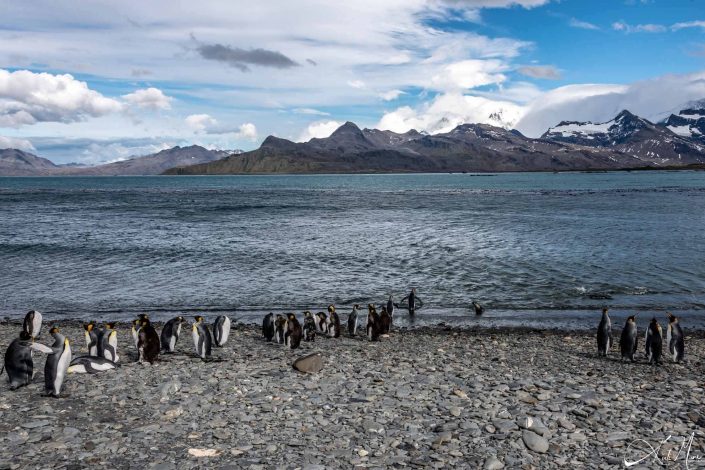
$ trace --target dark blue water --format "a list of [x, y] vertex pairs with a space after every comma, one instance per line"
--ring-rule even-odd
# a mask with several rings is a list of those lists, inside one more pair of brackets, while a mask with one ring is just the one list
[[317, 309], [334, 302], [344, 313], [352, 303], [382, 302], [390, 292], [399, 298], [413, 285], [426, 306], [417, 315], [416, 323], [476, 323], [466, 306], [474, 298], [488, 309], [480, 322], [489, 326], [525, 324], [549, 327], [593, 327], [602, 305], [611, 306], [617, 324], [628, 311], [662, 315], [666, 309], [682, 313], [685, 325], [705, 327], [705, 172], [634, 172], [630, 173], [455, 175], [339, 175], [301, 176], [0, 178], [0, 314], [16, 317], [33, 308], [55, 317], [128, 319], [145, 310], [162, 319], [176, 312], [227, 311], [240, 320], [257, 320], [263, 311]]

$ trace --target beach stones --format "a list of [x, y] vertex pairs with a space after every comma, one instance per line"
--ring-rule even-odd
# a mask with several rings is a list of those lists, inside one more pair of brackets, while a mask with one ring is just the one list
[[315, 353], [296, 359], [293, 364], [293, 368], [301, 372], [308, 373], [316, 373], [321, 371], [323, 367], [323, 359], [320, 353]]
[[540, 453], [544, 453], [548, 451], [549, 445], [548, 441], [546, 439], [530, 430], [524, 430], [522, 434], [522, 438], [527, 448], [535, 452]]

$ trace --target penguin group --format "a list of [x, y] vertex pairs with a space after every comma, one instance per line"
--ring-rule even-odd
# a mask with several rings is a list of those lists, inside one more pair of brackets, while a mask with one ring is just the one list
[[[651, 318], [644, 337], [645, 343], [644, 355], [649, 364], [661, 364], [664, 353], [674, 362], [681, 362], [685, 354], [685, 341], [679, 318], [671, 313], [667, 313], [668, 324], [666, 331], [666, 338], [664, 343], [663, 330], [656, 317]], [[628, 316], [620, 336], [620, 359], [636, 362], [635, 355], [638, 349], [638, 333], [636, 320], [637, 314]], [[603, 308], [602, 315], [597, 331], [597, 338], [598, 356], [607, 357], [612, 345], [612, 328], [608, 308]]]
[[[11, 391], [30, 384], [35, 374], [33, 359], [33, 351], [47, 354], [44, 372], [46, 396], [60, 397], [65, 375], [72, 373], [82, 373], [93, 374], [117, 368], [121, 360], [118, 350], [118, 336], [115, 322], [106, 322], [101, 329], [94, 320], [83, 324], [87, 355], [73, 357], [70, 340], [61, 334], [58, 326], [52, 326], [48, 332], [54, 342], [49, 346], [36, 342], [40, 336], [43, 318], [40, 312], [32, 310], [25, 315], [21, 333], [9, 344], [4, 357], [4, 363], [0, 373], [6, 372]], [[173, 354], [181, 332], [181, 327], [186, 321], [181, 315], [165, 322], [160, 335], [146, 314], [142, 314], [132, 321], [131, 335], [137, 354], [137, 362], [146, 362], [153, 363], [157, 361], [160, 353]], [[211, 359], [212, 347], [223, 347], [228, 340], [232, 323], [226, 315], [220, 315], [215, 319], [212, 328], [206, 324], [202, 316], [196, 316], [193, 325], [193, 339], [196, 355], [203, 360]], [[293, 344], [293, 338], [288, 340]]]

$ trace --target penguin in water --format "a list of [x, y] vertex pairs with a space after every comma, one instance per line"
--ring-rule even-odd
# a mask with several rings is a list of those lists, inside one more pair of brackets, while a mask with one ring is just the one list
[[417, 297], [416, 292], [416, 288], [412, 288], [411, 292], [405, 297], [401, 301], [402, 304], [406, 300], [408, 304], [408, 310], [410, 315], [414, 315], [416, 310], [423, 307], [423, 303], [420, 298]]
[[214, 345], [217, 347], [223, 347], [227, 341], [229, 337], [231, 325], [231, 321], [228, 316], [220, 315], [215, 320], [213, 325], [213, 329]]
[[632, 362], [634, 362], [634, 353], [636, 352], [638, 345], [638, 338], [636, 320], [636, 315], [630, 315], [627, 319], [620, 338], [620, 347], [622, 359], [628, 359]]
[[328, 310], [328, 336], [334, 338], [339, 338], [341, 333], [340, 320], [338, 315], [335, 309], [334, 305], [329, 305]]
[[648, 360], [650, 364], [659, 364], [662, 355], [663, 345], [662, 329], [655, 317], [652, 319], [646, 333], [646, 352]]
[[318, 312], [316, 315], [316, 327], [318, 332], [328, 336], [329, 320], [324, 312]]
[[47, 358], [44, 371], [45, 381], [45, 389], [46, 395], [58, 398], [60, 394], [66, 372], [72, 359], [72, 355], [69, 340], [59, 333], [58, 327], [54, 326], [50, 331], [51, 336], [55, 339], [51, 348], [52, 352]]
[[373, 341], [377, 341], [379, 339], [380, 331], [380, 324], [379, 317], [373, 304], [368, 304], [368, 315], [366, 328], [366, 332], [369, 340]]
[[117, 330], [115, 330], [115, 323], [106, 323], [103, 331], [99, 338], [99, 343], [98, 356], [115, 363], [119, 362], [119, 357], [117, 351], [118, 347], [117, 340]]
[[611, 321], [608, 312], [608, 308], [602, 308], [602, 317], [598, 326], [597, 335], [598, 356], [602, 356], [606, 357], [612, 345], [612, 334]]
[[160, 340], [162, 351], [166, 353], [174, 353], [176, 345], [180, 336], [182, 326], [185, 322], [184, 316], [177, 316], [167, 321], [162, 328], [160, 336]]
[[285, 339], [286, 322], [287, 322], [286, 318], [278, 313], [277, 315], [274, 324], [275, 335], [275, 339], [278, 344], [283, 344]]
[[472, 301], [471, 303], [471, 307], [472, 307], [476, 315], [479, 316], [483, 314], [484, 313], [484, 309], [482, 306], [482, 305], [475, 301]]
[[347, 320], [348, 334], [352, 337], [357, 336], [358, 324], [358, 310], [361, 308], [356, 303], [353, 307], [352, 311], [349, 315]]
[[315, 340], [316, 332], [316, 326], [315, 321], [311, 312], [307, 310], [304, 313], [303, 336], [304, 341], [310, 342]]
[[140, 320], [140, 327], [138, 331], [138, 341], [137, 345], [138, 353], [138, 362], [142, 362], [146, 361], [151, 364], [155, 362], [158, 358], [159, 353], [161, 349], [159, 336], [156, 330], [146, 315]]
[[273, 313], [270, 312], [269, 314], [265, 315], [262, 325], [262, 334], [266, 341], [271, 342], [273, 339], [275, 334], [274, 317]]
[[39, 311], [31, 310], [25, 316], [23, 323], [23, 330], [28, 333], [31, 338], [36, 339], [40, 337], [42, 321], [42, 315]]
[[71, 361], [67, 370], [68, 373], [89, 374], [93, 374], [109, 370], [116, 369], [119, 365], [109, 360], [104, 358], [88, 356], [80, 356], [75, 358]]
[[83, 325], [85, 330], [84, 334], [88, 353], [88, 355], [98, 357], [98, 353], [99, 345], [98, 335], [95, 326], [96, 326], [94, 321], [90, 321], [89, 323]]
[[674, 362], [680, 362], [684, 357], [684, 337], [682, 329], [679, 323], [679, 318], [670, 313], [667, 313], [669, 323], [667, 327], [667, 342], [668, 350]]
[[391, 318], [386, 308], [386, 306], [382, 306], [381, 312], [379, 316], [380, 334], [389, 334], [391, 326]]
[[285, 345], [292, 349], [297, 349], [300, 345], [302, 337], [302, 329], [300, 324], [294, 313], [290, 313], [287, 319], [286, 326], [287, 330], [285, 334]]
[[210, 331], [202, 316], [196, 316], [192, 329], [192, 333], [193, 341], [196, 353], [203, 361], [207, 360], [211, 358], [212, 348], [212, 340]]
[[34, 376], [34, 372], [32, 354], [32, 350], [48, 353], [53, 352], [50, 348], [38, 343], [34, 343], [28, 332], [23, 330], [18, 337], [11, 342], [6, 351], [4, 358], [3, 370], [7, 373], [11, 391], [20, 387], [28, 385], [32, 380]]

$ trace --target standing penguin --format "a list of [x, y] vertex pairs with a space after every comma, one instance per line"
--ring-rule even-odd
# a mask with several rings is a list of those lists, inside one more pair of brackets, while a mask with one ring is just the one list
[[216, 318], [213, 325], [213, 329], [214, 345], [217, 347], [222, 347], [227, 341], [229, 337], [231, 325], [231, 321], [228, 316], [221, 315]]
[[33, 349], [41, 352], [50, 353], [53, 351], [46, 346], [33, 342], [28, 332], [23, 330], [17, 338], [11, 342], [5, 353], [3, 370], [7, 372], [10, 389], [14, 390], [18, 388], [29, 384], [33, 380], [34, 372], [32, 354]]
[[119, 362], [119, 357], [117, 353], [117, 332], [115, 329], [115, 323], [106, 323], [103, 331], [99, 338], [99, 343], [98, 356], [109, 360], [115, 363]]
[[638, 345], [638, 337], [636, 321], [636, 315], [630, 315], [627, 319], [620, 338], [620, 347], [622, 359], [628, 359], [632, 362], [634, 362], [634, 353], [636, 352]]
[[23, 331], [27, 332], [31, 338], [36, 339], [40, 337], [42, 321], [42, 315], [39, 311], [31, 310], [25, 316], [23, 324]]
[[318, 312], [316, 315], [316, 327], [318, 332], [323, 334], [328, 335], [329, 324], [329, 320], [324, 312]]
[[349, 315], [347, 320], [348, 334], [353, 337], [356, 336], [358, 327], [358, 315], [359, 305], [355, 304], [353, 307], [352, 311]]
[[393, 323], [394, 310], [399, 306], [393, 301], [393, 297], [390, 293], [387, 303], [386, 308], [389, 315]]
[[48, 396], [59, 397], [63, 383], [64, 378], [72, 358], [72, 355], [69, 340], [62, 335], [57, 327], [53, 327], [49, 332], [55, 340], [51, 348], [52, 352], [47, 358], [44, 371], [45, 381], [45, 391]]
[[659, 364], [662, 355], [663, 345], [662, 329], [655, 317], [651, 321], [647, 331], [646, 342], [647, 358], [648, 356], [649, 363]]
[[262, 334], [266, 341], [271, 342], [275, 335], [274, 316], [271, 312], [265, 316], [263, 320], [262, 327]]
[[294, 313], [289, 313], [286, 324], [287, 330], [285, 336], [285, 344], [291, 349], [297, 349], [300, 345], [302, 337], [302, 329], [300, 324]]
[[391, 318], [387, 311], [386, 307], [382, 305], [382, 310], [379, 316], [380, 334], [389, 334], [391, 326]]
[[316, 328], [315, 321], [311, 312], [307, 310], [304, 313], [303, 336], [304, 341], [310, 342], [315, 340], [316, 332]]
[[416, 292], [416, 288], [412, 288], [411, 292], [407, 296], [402, 299], [400, 303], [407, 301], [409, 314], [411, 315], [415, 314], [415, 311], [423, 307], [423, 303], [420, 298], [417, 297]]
[[283, 344], [285, 339], [286, 321], [285, 317], [279, 314], [277, 314], [274, 324], [275, 334], [275, 339], [278, 344]]
[[212, 350], [212, 341], [211, 334], [202, 316], [196, 316], [192, 329], [192, 336], [196, 353], [203, 361], [210, 359]]
[[161, 349], [159, 337], [156, 330], [151, 323], [149, 319], [145, 316], [140, 321], [140, 327], [138, 333], [138, 341], [137, 345], [138, 353], [138, 362], [148, 361], [151, 364], [157, 360], [159, 353]]
[[379, 339], [380, 331], [380, 326], [379, 317], [373, 304], [368, 304], [368, 315], [366, 329], [367, 335], [369, 340], [373, 341], [377, 341]]
[[333, 304], [328, 307], [328, 336], [331, 337], [336, 338], [340, 337], [340, 320], [338, 315]]
[[162, 351], [168, 353], [174, 353], [176, 345], [180, 335], [182, 326], [185, 321], [184, 316], [178, 316], [171, 319], [164, 324], [160, 336], [160, 340]]
[[472, 308], [473, 308], [476, 315], [478, 316], [483, 314], [484, 313], [484, 309], [482, 306], [482, 305], [475, 301], [472, 301], [471, 304]]
[[88, 355], [93, 356], [98, 356], [99, 343], [94, 321], [90, 321], [89, 323], [83, 325], [85, 330], [84, 334], [88, 353]]
[[667, 342], [668, 350], [674, 362], [680, 362], [684, 357], [684, 337], [682, 329], [679, 323], [679, 318], [670, 313], [667, 313], [669, 322], [667, 328]]
[[607, 308], [602, 308], [602, 317], [598, 326], [597, 335], [598, 356], [607, 356], [612, 344], [612, 333], [611, 322]]
[[136, 348], [138, 347], [139, 335], [139, 331], [141, 327], [141, 321], [140, 319], [136, 319], [132, 321], [131, 334], [135, 347]]

